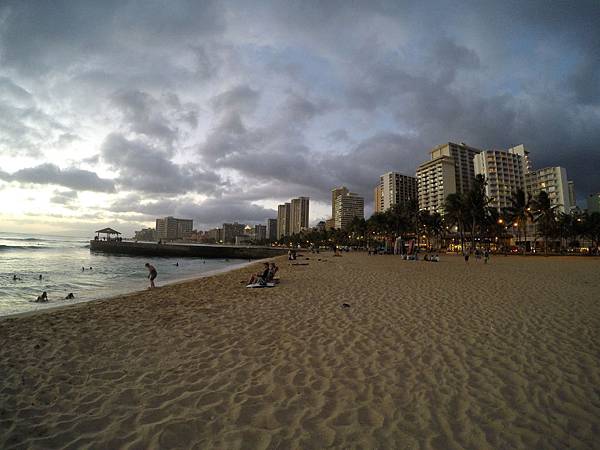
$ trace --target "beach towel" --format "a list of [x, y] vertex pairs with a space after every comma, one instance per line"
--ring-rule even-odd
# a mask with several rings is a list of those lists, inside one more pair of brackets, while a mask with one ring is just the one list
[[275, 287], [275, 283], [270, 282], [265, 284], [257, 283], [249, 284], [245, 287], [250, 288], [266, 288]]

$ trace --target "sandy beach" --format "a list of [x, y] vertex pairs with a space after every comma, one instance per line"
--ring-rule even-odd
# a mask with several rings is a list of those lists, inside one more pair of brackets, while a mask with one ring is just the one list
[[494, 256], [489, 265], [445, 255], [440, 263], [402, 261], [399, 257], [346, 253], [341, 258], [324, 253], [295, 261], [309, 265], [292, 265], [280, 257], [281, 284], [272, 289], [246, 289], [243, 283], [259, 265], [151, 291], [0, 321], [0, 449], [100, 448], [111, 449], [177, 448], [258, 449], [382, 448], [389, 449], [435, 449], [598, 448], [600, 432], [600, 258]]

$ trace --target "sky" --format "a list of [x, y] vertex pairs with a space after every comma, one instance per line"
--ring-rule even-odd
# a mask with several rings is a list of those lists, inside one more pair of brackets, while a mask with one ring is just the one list
[[565, 166], [583, 207], [588, 194], [600, 191], [600, 6], [598, 0], [458, 1], [155, 1], [1, 1], [0, 6], [0, 230], [90, 236], [95, 229], [111, 226], [131, 236], [133, 230], [153, 225], [155, 218], [169, 215], [194, 219], [195, 228], [206, 229], [226, 222], [261, 223], [276, 215], [276, 205], [297, 196], [311, 197], [310, 223], [329, 218], [331, 189], [342, 184], [365, 197], [367, 216], [372, 211], [373, 189], [380, 175], [391, 170], [411, 175], [435, 145], [453, 140], [484, 149], [504, 149], [524, 143], [535, 167]]

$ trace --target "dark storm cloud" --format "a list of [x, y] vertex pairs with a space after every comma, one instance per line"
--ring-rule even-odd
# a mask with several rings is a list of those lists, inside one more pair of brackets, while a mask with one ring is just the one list
[[183, 193], [196, 190], [208, 193], [214, 193], [221, 184], [220, 177], [211, 172], [204, 171], [193, 165], [178, 165], [168, 159], [168, 153], [138, 140], [129, 140], [117, 133], [111, 133], [104, 141], [101, 148], [101, 159], [119, 174], [115, 182], [124, 189], [142, 191], [148, 193], [159, 193], [166, 194]]
[[4, 62], [24, 72], [40, 74], [47, 71], [72, 64], [74, 55], [84, 55], [89, 58], [97, 55], [104, 56], [107, 51], [151, 47], [162, 48], [189, 42], [200, 42], [203, 37], [220, 33], [224, 28], [224, 18], [220, 3], [215, 1], [179, 1], [176, 6], [159, 2], [116, 1], [86, 2], [55, 1], [51, 2], [25, 2], [8, 0], [0, 8], [0, 17], [4, 18], [0, 32], [0, 51]]
[[210, 101], [216, 113], [235, 111], [239, 113], [252, 113], [256, 108], [260, 94], [259, 92], [246, 85], [239, 85], [216, 96]]
[[[495, 150], [523, 143], [530, 149], [534, 166], [565, 165], [580, 195], [600, 190], [595, 167], [600, 167], [600, 73], [598, 59], [600, 52], [599, 1], [549, 2], [544, 0], [488, 2], [465, 0], [459, 7], [452, 1], [306, 1], [298, 2], [134, 2], [4, 2], [0, 8], [0, 151], [3, 155], [43, 155], [45, 146], [66, 147], [74, 141], [86, 143], [85, 134], [77, 127], [82, 116], [101, 123], [104, 140], [79, 158], [83, 163], [111, 167], [118, 188], [137, 192], [137, 202], [115, 206], [123, 214], [153, 205], [152, 214], [182, 213], [183, 202], [172, 198], [190, 193], [217, 197], [219, 201], [205, 203], [203, 210], [229, 217], [230, 212], [254, 218], [250, 201], [305, 195], [327, 201], [331, 187], [343, 184], [369, 198], [379, 175], [392, 169], [413, 175], [416, 166], [428, 158], [428, 149], [449, 139]], [[198, 219], [210, 221], [198, 210]]]
[[22, 169], [10, 174], [0, 171], [0, 179], [27, 184], [56, 185], [63, 186], [74, 190], [104, 192], [108, 193], [115, 192], [114, 184], [112, 180], [104, 179], [100, 178], [96, 173], [90, 171], [74, 168], [70, 168], [62, 169], [53, 164], [46, 163], [30, 168]]

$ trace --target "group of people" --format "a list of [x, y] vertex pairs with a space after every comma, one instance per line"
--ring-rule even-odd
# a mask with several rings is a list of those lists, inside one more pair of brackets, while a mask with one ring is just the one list
[[[22, 281], [22, 278], [19, 277], [15, 274], [14, 274], [12, 279], [14, 280], [12, 281]], [[40, 274], [38, 278], [40, 280], [44, 279], [42, 278], [44, 277]]]
[[[34, 302], [39, 303], [44, 303], [48, 302], [48, 296], [46, 291], [43, 291], [41, 295], [38, 296]], [[75, 297], [73, 293], [70, 293], [66, 295], [65, 299], [67, 300], [74, 299]]]
[[476, 261], [481, 259], [483, 256], [484, 260], [484, 263], [487, 264], [490, 258], [490, 253], [488, 249], [483, 250], [483, 251], [479, 249], [475, 249], [474, 251], [470, 250], [469, 251], [465, 251], [463, 255], [464, 257], [465, 262], [468, 263], [471, 253], [473, 253], [475, 257]]
[[275, 276], [279, 269], [274, 262], [272, 263], [265, 262], [263, 265], [263, 271], [253, 275], [251, 277], [248, 284], [259, 284], [264, 285], [275, 280]]

